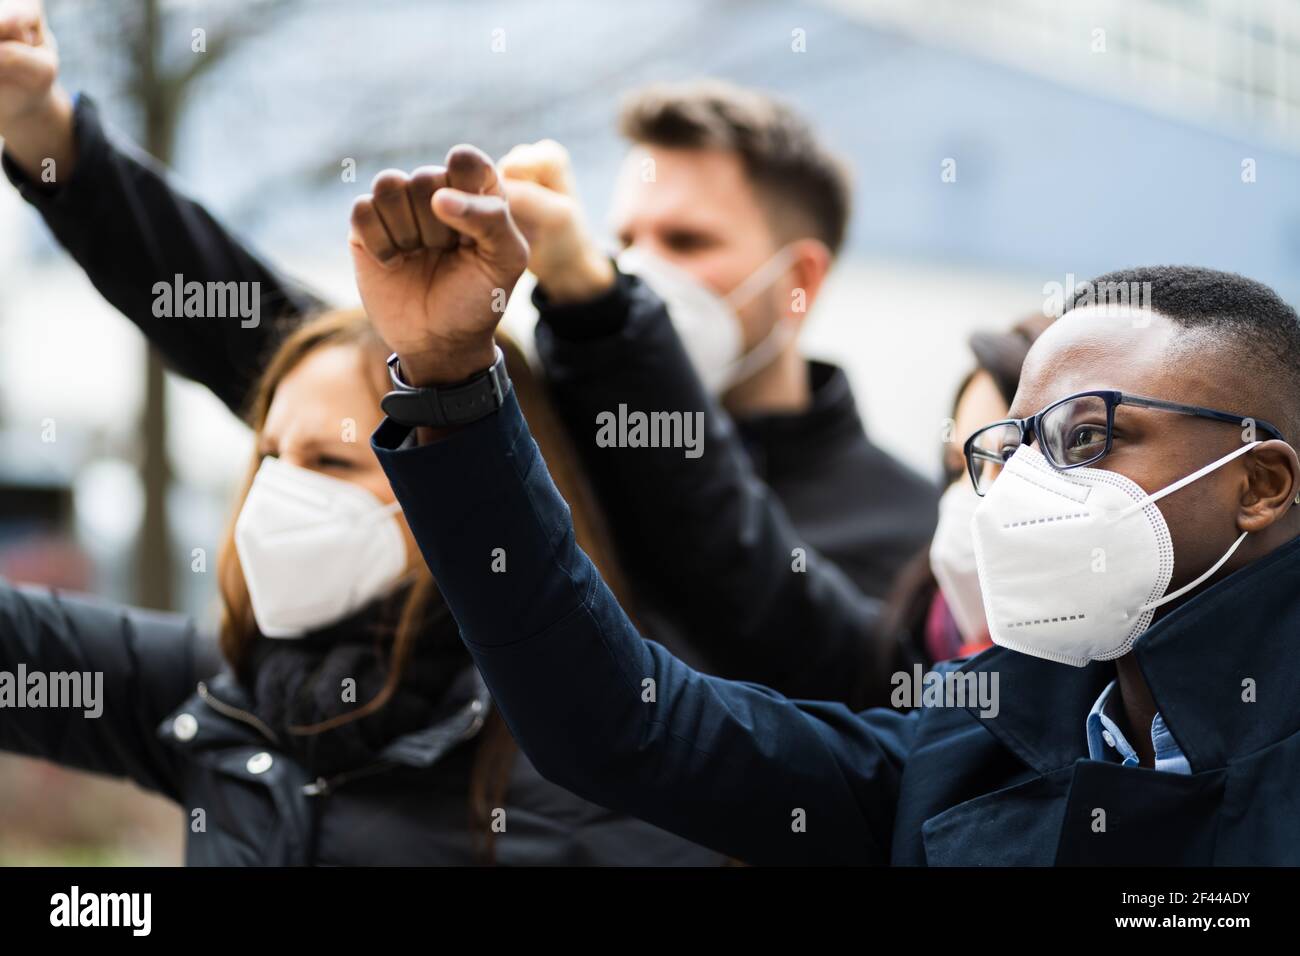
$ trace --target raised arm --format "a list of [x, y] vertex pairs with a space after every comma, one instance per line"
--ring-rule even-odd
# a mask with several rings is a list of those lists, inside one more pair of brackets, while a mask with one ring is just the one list
[[[546, 141], [513, 149], [500, 163], [510, 204], [530, 244], [529, 268], [538, 276], [539, 351], [557, 407], [603, 506], [636, 580], [670, 608], [711, 667], [729, 677], [758, 681], [792, 696], [845, 701], [857, 706], [865, 688], [878, 700], [887, 696], [890, 675], [900, 667], [896, 644], [879, 633], [880, 603], [860, 591], [841, 570], [803, 542], [771, 489], [758, 477], [730, 418], [707, 395], [692, 367], [661, 300], [637, 278], [618, 274], [589, 237], [574, 191], [567, 153], [556, 143]], [[688, 455], [683, 447], [608, 447], [597, 440], [602, 424], [622, 408], [636, 414], [669, 413], [687, 424], [699, 423], [698, 446]]]
[[175, 797], [179, 781], [172, 754], [157, 737], [159, 723], [194, 689], [195, 683], [218, 669], [215, 642], [199, 633], [189, 619], [176, 615], [121, 607], [87, 598], [67, 596], [36, 588], [16, 587], [0, 579], [0, 749], [36, 757], [83, 770], [130, 778], [142, 787]]
[[[639, 635], [576, 542], [571, 520], [509, 391], [499, 411], [451, 433], [383, 423], [373, 442], [426, 559], [511, 730], [544, 775], [580, 794], [751, 863], [887, 862], [899, 779], [916, 718], [884, 710], [856, 716], [841, 704], [791, 701], [766, 688], [701, 675]], [[430, 243], [407, 218], [411, 207], [391, 198], [398, 184], [385, 184], [382, 196], [364, 197], [354, 209], [353, 251], [363, 302], [413, 383], [440, 386], [458, 382], [491, 363], [491, 335], [500, 316], [490, 308], [495, 290], [510, 288], [524, 266], [525, 246], [511, 220], [489, 161], [468, 147], [451, 152], [446, 169], [433, 170], [433, 210], [444, 231]], [[494, 549], [505, 549], [507, 572], [493, 572]], [[410, 237], [396, 248], [387, 237]]]
[[[0, 138], [4, 138], [3, 170], [104, 297], [140, 329], [174, 369], [208, 387], [234, 412], [241, 414], [264, 359], [288, 326], [321, 303], [305, 289], [282, 276], [252, 253], [201, 206], [174, 188], [157, 162], [132, 147], [114, 145], [107, 136], [91, 99], [80, 95], [74, 102], [57, 84], [57, 54], [37, 0], [0, 0]], [[186, 283], [199, 283], [204, 292], [203, 315], [174, 314], [179, 280], [184, 304]], [[225, 317], [206, 314], [214, 303]]]
[[[639, 635], [585, 554], [576, 546], [569, 516], [512, 396], [500, 412], [436, 443], [403, 448], [407, 432], [389, 421], [375, 434], [374, 445], [413, 531], [478, 667], [521, 748], [547, 778], [585, 797], [750, 863], [887, 863], [898, 783], [916, 717], [882, 709], [856, 715], [841, 704], [790, 700], [767, 688], [703, 675]], [[500, 547], [508, 557], [507, 573], [492, 572], [492, 552]]]
[[[792, 696], [845, 701], [856, 706], [863, 688], [874, 689], [877, 700], [898, 665], [893, 644], [880, 634], [881, 602], [862, 593], [834, 563], [824, 559], [800, 537], [771, 489], [758, 476], [731, 420], [705, 393], [657, 296], [636, 277], [620, 275], [609, 291], [585, 303], [557, 306], [538, 296], [542, 317], [537, 333], [539, 348], [560, 414], [582, 456], [618, 539], [631, 543], [627, 561], [639, 581], [649, 581], [688, 626], [688, 636], [726, 676], [761, 682]], [[680, 412], [701, 422], [700, 457], [688, 458], [680, 447], [603, 448], [595, 440], [600, 417], [622, 405], [631, 410]]]

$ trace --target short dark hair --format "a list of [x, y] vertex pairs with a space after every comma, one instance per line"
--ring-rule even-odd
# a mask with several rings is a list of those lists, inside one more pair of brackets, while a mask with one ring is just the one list
[[1100, 301], [1102, 288], [1149, 289], [1149, 307], [1210, 346], [1227, 351], [1252, 364], [1261, 379], [1261, 396], [1267, 396], [1283, 414], [1283, 420], [1277, 422], [1292, 442], [1300, 439], [1296, 432], [1300, 424], [1300, 315], [1270, 287], [1238, 274], [1191, 266], [1152, 266], [1115, 271], [1099, 276], [1064, 306], [1066, 310]]
[[688, 149], [717, 149], [737, 153], [751, 182], [767, 207], [775, 232], [788, 234], [787, 216], [821, 241], [836, 255], [843, 243], [851, 208], [851, 185], [847, 166], [821, 144], [808, 122], [790, 106], [763, 93], [714, 79], [684, 83], [652, 85], [633, 92], [623, 103], [619, 123], [621, 133], [635, 144]]

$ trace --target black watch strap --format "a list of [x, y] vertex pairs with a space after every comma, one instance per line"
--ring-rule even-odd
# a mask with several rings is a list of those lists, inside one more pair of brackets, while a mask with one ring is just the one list
[[434, 387], [416, 387], [402, 381], [397, 354], [391, 355], [387, 361], [394, 390], [382, 397], [381, 408], [388, 417], [401, 424], [413, 427], [443, 427], [467, 425], [485, 417], [501, 407], [510, 386], [503, 353], [498, 345], [494, 363], [490, 368], [461, 383]]

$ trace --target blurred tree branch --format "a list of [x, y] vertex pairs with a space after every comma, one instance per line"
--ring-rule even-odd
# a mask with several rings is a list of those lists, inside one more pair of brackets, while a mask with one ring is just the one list
[[[203, 52], [189, 47], [190, 60], [168, 66], [164, 52], [165, 14], [161, 0], [126, 0], [138, 19], [138, 29], [128, 31], [129, 72], [125, 87], [141, 113], [144, 149], [169, 167], [175, 151], [177, 130], [191, 91], [215, 66], [227, 59], [243, 40], [270, 26], [272, 18], [288, 8], [287, 0], [264, 0], [254, 12], [244, 5], [214, 28], [205, 28]], [[144, 511], [135, 560], [136, 602], [142, 606], [171, 610], [175, 605], [173, 583], [176, 567], [166, 503], [172, 480], [166, 441], [168, 422], [164, 366], [155, 349], [148, 347], [141, 427], [141, 467], [144, 496]]]

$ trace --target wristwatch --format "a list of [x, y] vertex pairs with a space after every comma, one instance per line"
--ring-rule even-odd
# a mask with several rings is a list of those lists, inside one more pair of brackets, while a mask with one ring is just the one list
[[501, 407], [510, 386], [503, 351], [495, 345], [495, 360], [490, 368], [460, 383], [433, 387], [416, 387], [402, 380], [397, 353], [393, 354], [386, 360], [394, 389], [381, 399], [381, 408], [388, 417], [401, 424], [412, 427], [442, 427], [466, 425], [484, 418]]

